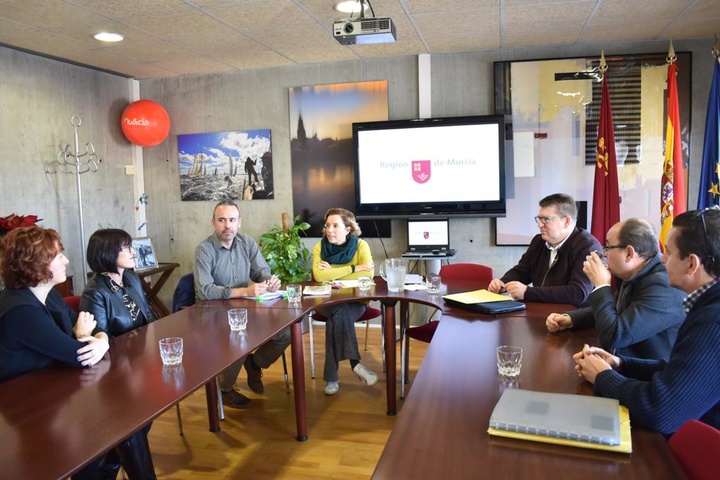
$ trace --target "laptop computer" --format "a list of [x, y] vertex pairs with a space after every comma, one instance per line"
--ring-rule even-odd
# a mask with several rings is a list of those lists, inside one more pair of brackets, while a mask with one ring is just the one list
[[441, 257], [454, 255], [454, 251], [449, 246], [449, 218], [412, 218], [407, 220], [407, 230], [408, 246], [406, 251], [403, 256], [425, 256], [429, 257], [436, 256]]
[[621, 441], [620, 416], [620, 406], [618, 400], [591, 396], [550, 393], [506, 388], [491, 415], [489, 424], [490, 428], [534, 435], [614, 446], [619, 445]]

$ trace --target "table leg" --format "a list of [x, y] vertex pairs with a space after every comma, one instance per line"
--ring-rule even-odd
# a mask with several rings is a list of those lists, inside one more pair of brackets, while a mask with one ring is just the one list
[[218, 412], [218, 390], [216, 378], [214, 376], [205, 386], [206, 392], [206, 396], [209, 424], [209, 430], [212, 432], [216, 432], [220, 431]]
[[302, 320], [291, 324], [291, 345], [292, 367], [297, 430], [297, 435], [296, 439], [299, 441], [304, 441], [308, 440], [307, 429], [306, 407], [305, 386], [304, 361], [302, 339]]
[[381, 300], [384, 307], [384, 320], [385, 329], [384, 333], [385, 339], [386, 380], [387, 410], [387, 415], [392, 416], [397, 415], [396, 388], [396, 381], [397, 365], [396, 359], [395, 316], [395, 307], [396, 301], [392, 300]]

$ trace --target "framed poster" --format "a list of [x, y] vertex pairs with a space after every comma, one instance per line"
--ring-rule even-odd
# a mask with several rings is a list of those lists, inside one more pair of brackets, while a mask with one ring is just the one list
[[271, 131], [267, 129], [178, 135], [178, 154], [181, 200], [186, 201], [253, 200], [274, 198], [271, 138]]
[[[565, 193], [573, 196], [587, 215], [589, 230], [592, 210], [595, 153], [601, 91], [598, 57], [502, 62], [495, 62], [495, 113], [506, 115], [512, 125], [511, 133], [514, 173], [510, 178], [514, 183], [508, 190], [507, 216], [496, 220], [496, 245], [527, 245], [538, 231], [534, 221], [540, 199], [552, 193]], [[621, 219], [637, 217], [647, 220], [659, 231], [660, 224], [661, 186], [667, 113], [667, 53], [629, 55], [606, 55], [608, 82], [613, 115], [619, 180]], [[678, 75], [677, 79], [684, 164], [686, 169], [689, 162], [691, 103], [690, 77], [692, 53], [680, 52], [677, 56]]]
[[[312, 227], [306, 233], [311, 237], [321, 237], [325, 212], [330, 208], [337, 207], [355, 211], [355, 175], [353, 151], [352, 124], [356, 122], [388, 120], [387, 80], [363, 82], [296, 87], [289, 88], [291, 152], [294, 215], [309, 223]], [[391, 220], [359, 220], [364, 237], [389, 237], [391, 233]]]
[[135, 271], [141, 271], [158, 266], [157, 260], [150, 237], [143, 237], [139, 238], [132, 239], [132, 246], [135, 251]]

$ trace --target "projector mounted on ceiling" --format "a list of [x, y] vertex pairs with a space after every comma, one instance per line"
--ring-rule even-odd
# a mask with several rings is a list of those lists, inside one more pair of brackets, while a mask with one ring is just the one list
[[334, 23], [334, 37], [342, 45], [389, 43], [396, 41], [396, 30], [391, 18], [364, 18], [341, 20]]

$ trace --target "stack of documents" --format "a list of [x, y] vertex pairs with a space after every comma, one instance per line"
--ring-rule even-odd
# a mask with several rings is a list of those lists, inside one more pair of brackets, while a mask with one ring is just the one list
[[632, 452], [629, 416], [627, 408], [620, 405], [617, 400], [583, 395], [561, 394], [506, 388], [491, 415], [488, 434], [541, 442], [628, 453]]
[[492, 293], [485, 289], [473, 291], [455, 294], [446, 295], [442, 298], [450, 305], [455, 306], [489, 314], [497, 314], [510, 312], [527, 309], [524, 303], [512, 300], [511, 298], [503, 295]]

